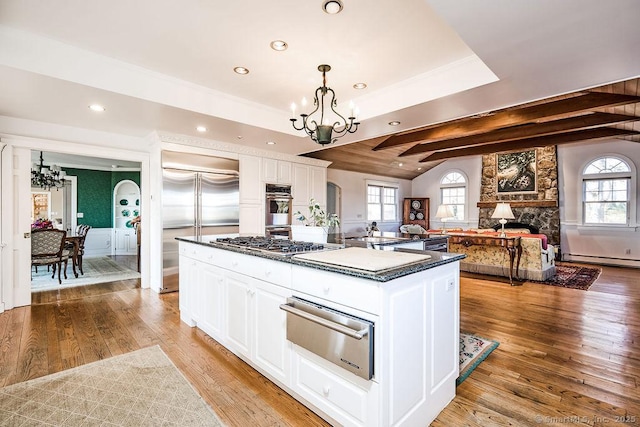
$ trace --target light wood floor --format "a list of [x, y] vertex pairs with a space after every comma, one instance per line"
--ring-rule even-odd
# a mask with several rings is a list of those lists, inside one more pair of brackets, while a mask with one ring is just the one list
[[[640, 425], [640, 269], [604, 267], [602, 275], [588, 292], [528, 283], [517, 287], [498, 281], [463, 278], [461, 282], [461, 330], [500, 341], [500, 345], [458, 388], [456, 397], [434, 422], [433, 426], [556, 425]], [[225, 423], [231, 426], [321, 426], [326, 423], [196, 328], [190, 328], [179, 321], [177, 292], [160, 295], [139, 288], [137, 281], [91, 286], [82, 295], [52, 296], [49, 302], [0, 313], [0, 387], [152, 345], [159, 344]]]

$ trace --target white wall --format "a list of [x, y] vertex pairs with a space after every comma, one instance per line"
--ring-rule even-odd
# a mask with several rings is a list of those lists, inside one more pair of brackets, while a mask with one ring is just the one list
[[471, 156], [448, 160], [435, 167], [416, 178], [412, 181], [411, 192], [411, 196], [416, 197], [428, 197], [430, 200], [430, 228], [441, 228], [442, 224], [435, 216], [438, 206], [441, 202], [440, 197], [440, 180], [447, 172], [456, 171], [462, 173], [468, 181], [467, 192], [467, 208], [465, 214], [465, 221], [447, 221], [447, 228], [459, 227], [464, 228], [477, 228], [479, 210], [476, 206], [480, 199], [480, 182], [482, 167], [482, 156]]
[[631, 227], [604, 227], [582, 226], [581, 221], [581, 172], [585, 165], [596, 158], [606, 155], [621, 155], [633, 163], [636, 173], [640, 167], [640, 146], [637, 142], [615, 139], [607, 141], [598, 141], [558, 146], [558, 160], [561, 232], [561, 247], [564, 260], [571, 260], [640, 267], [640, 234], [638, 216], [640, 209], [640, 197], [637, 186], [631, 189], [636, 192], [636, 205], [632, 210]]
[[368, 180], [393, 184], [398, 185], [398, 198], [399, 202], [398, 211], [398, 221], [392, 222], [378, 223], [378, 228], [382, 231], [389, 231], [398, 232], [402, 219], [402, 208], [403, 198], [411, 196], [411, 181], [407, 180], [333, 169], [329, 168], [327, 171], [327, 181], [336, 184], [341, 190], [341, 231], [347, 233], [364, 231], [367, 224], [366, 213], [366, 186]]

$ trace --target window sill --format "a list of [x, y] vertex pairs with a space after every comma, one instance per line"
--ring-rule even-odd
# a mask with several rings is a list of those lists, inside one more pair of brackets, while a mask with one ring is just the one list
[[634, 232], [638, 231], [638, 227], [631, 225], [590, 225], [580, 224], [575, 227], [579, 231], [607, 232]]

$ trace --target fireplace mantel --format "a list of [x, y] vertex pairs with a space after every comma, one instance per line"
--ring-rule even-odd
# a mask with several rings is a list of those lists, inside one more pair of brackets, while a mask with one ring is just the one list
[[481, 201], [477, 203], [477, 208], [495, 208], [497, 203], [509, 203], [511, 207], [548, 207], [553, 208], [558, 207], [558, 202], [555, 200], [497, 200], [495, 201]]

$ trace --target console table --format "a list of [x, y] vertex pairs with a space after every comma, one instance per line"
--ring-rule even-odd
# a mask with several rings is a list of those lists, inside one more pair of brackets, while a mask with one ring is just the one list
[[516, 260], [516, 264], [515, 277], [518, 278], [520, 260], [522, 253], [521, 238], [518, 236], [509, 236], [505, 237], [486, 235], [463, 235], [449, 234], [449, 243], [460, 244], [466, 247], [474, 245], [485, 246], [499, 246], [503, 247], [508, 251], [510, 264], [509, 269], [509, 276], [511, 286], [517, 285], [513, 281], [513, 270], [514, 260]]

